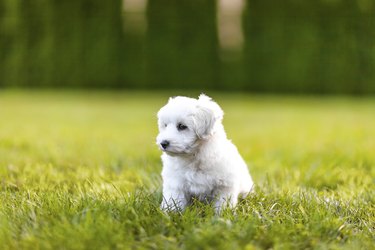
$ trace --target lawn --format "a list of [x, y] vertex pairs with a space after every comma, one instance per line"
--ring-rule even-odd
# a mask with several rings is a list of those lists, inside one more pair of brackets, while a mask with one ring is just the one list
[[0, 96], [0, 244], [3, 249], [226, 249], [374, 249], [375, 243], [375, 98], [258, 96], [254, 95], [211, 93], [225, 111], [224, 123], [228, 136], [236, 144], [249, 166], [252, 175], [257, 185], [255, 194], [241, 201], [235, 212], [227, 210], [218, 218], [209, 205], [195, 204], [183, 213], [165, 214], [158, 209], [161, 198], [160, 153], [155, 144], [157, 111], [166, 101], [169, 93], [123, 92], [39, 92], [1, 91]]

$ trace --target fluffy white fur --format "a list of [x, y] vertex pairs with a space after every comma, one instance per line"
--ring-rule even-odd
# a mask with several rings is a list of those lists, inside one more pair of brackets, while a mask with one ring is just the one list
[[222, 124], [223, 112], [219, 105], [213, 101], [208, 96], [201, 94], [198, 99], [178, 96], [170, 99], [168, 103], [158, 111], [158, 124], [160, 133], [157, 137], [157, 143], [163, 152], [162, 156], [163, 168], [162, 172], [163, 184], [163, 200], [160, 208], [167, 210], [183, 210], [191, 201], [193, 197], [203, 201], [213, 202], [217, 213], [226, 205], [233, 207], [237, 204], [239, 196], [245, 197], [252, 189], [253, 183], [246, 164], [231, 141], [227, 137]]

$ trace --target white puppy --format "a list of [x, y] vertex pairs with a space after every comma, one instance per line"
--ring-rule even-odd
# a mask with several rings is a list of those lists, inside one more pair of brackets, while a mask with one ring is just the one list
[[162, 156], [163, 168], [162, 172], [163, 184], [163, 200], [160, 208], [167, 210], [183, 210], [190, 202], [193, 197], [203, 201], [213, 202], [217, 213], [226, 205], [232, 207], [236, 205], [239, 196], [245, 197], [252, 189], [253, 183], [246, 164], [231, 141], [227, 139], [222, 123], [223, 112], [219, 105], [213, 101], [208, 96], [201, 94], [198, 99], [177, 96], [179, 97], [170, 98], [168, 103], [158, 111], [158, 124], [160, 133], [157, 137], [157, 143], [163, 152]]

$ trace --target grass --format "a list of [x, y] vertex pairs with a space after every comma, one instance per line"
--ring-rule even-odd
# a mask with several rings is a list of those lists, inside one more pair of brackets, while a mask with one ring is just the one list
[[258, 96], [239, 94], [212, 94], [226, 112], [224, 121], [228, 136], [232, 138], [247, 162], [257, 186], [256, 194], [240, 202], [235, 213], [226, 210], [221, 217], [214, 216], [211, 206], [197, 203], [182, 214], [164, 214], [158, 209], [161, 198], [160, 153], [154, 144], [156, 133], [156, 111], [166, 102], [167, 93], [146, 93], [20, 92], [2, 91], [0, 96], [0, 244], [3, 249], [252, 249], [373, 249], [375, 240], [375, 100], [371, 98], [293, 97]]

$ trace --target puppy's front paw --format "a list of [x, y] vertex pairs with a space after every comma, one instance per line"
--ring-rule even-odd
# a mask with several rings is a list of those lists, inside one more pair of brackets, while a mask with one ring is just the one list
[[236, 206], [238, 199], [238, 195], [230, 194], [221, 194], [223, 195], [219, 196], [214, 204], [215, 213], [216, 215], [220, 215], [225, 208], [229, 208], [232, 209]]

